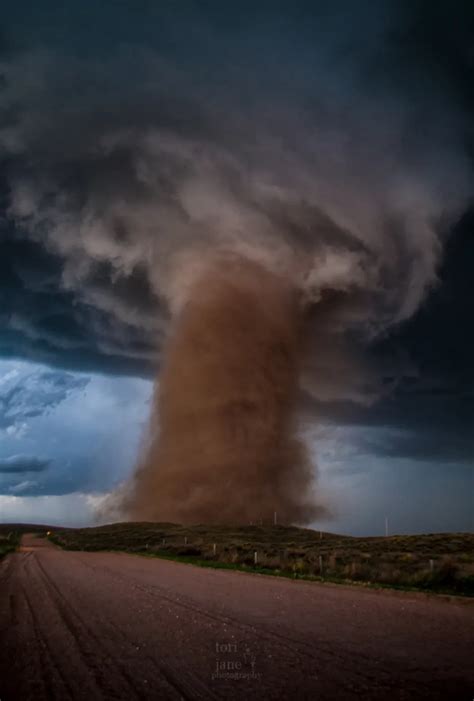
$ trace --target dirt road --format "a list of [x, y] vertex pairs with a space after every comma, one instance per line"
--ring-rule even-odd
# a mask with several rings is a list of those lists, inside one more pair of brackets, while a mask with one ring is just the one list
[[473, 643], [474, 639], [474, 606], [436, 599], [383, 593], [357, 588], [322, 585], [201, 568], [161, 560], [111, 553], [64, 552], [43, 541], [26, 535], [21, 552], [9, 557], [0, 566], [0, 701], [46, 700], [147, 699], [312, 699], [473, 699], [474, 691]]

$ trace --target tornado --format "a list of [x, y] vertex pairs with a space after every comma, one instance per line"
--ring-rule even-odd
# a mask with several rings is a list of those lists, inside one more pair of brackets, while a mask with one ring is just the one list
[[242, 259], [232, 259], [210, 266], [189, 287], [186, 300], [172, 324], [155, 390], [151, 420], [144, 454], [122, 505], [129, 519], [137, 520], [170, 521], [182, 523], [256, 523], [273, 521], [275, 514], [281, 523], [309, 523], [319, 511], [314, 497], [313, 470], [302, 441], [298, 439], [295, 416], [304, 322], [298, 292], [285, 278], [267, 270], [259, 264]]

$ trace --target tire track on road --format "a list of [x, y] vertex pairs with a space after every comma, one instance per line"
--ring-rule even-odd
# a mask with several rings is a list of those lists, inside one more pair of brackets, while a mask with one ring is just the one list
[[[70, 604], [66, 597], [49, 575], [41, 562], [38, 560], [38, 566], [47, 585], [54, 592], [57, 605], [66, 626], [73, 635], [80, 633], [78, 629], [82, 627], [91, 640], [93, 640], [97, 647], [106, 652], [106, 667], [110, 667], [109, 654], [107, 647]], [[172, 690], [176, 693], [177, 697], [189, 701], [193, 699], [218, 699], [209, 688], [201, 684], [200, 680], [195, 677], [188, 680], [182, 678], [178, 680], [172, 670], [158, 664], [156, 660], [149, 655], [141, 655], [141, 659], [152, 664]], [[122, 666], [119, 672], [124, 678], [131, 692], [138, 699], [145, 699], [150, 698], [142, 692], [137, 690], [136, 682]], [[107, 618], [107, 625], [115, 632], [115, 638], [119, 637], [124, 644], [134, 647], [134, 644], [114, 622], [112, 618]], [[87, 652], [82, 647], [82, 653], [87, 656]], [[195, 695], [197, 690], [201, 690], [199, 696]], [[77, 631], [73, 620], [77, 621]], [[109, 668], [108, 672], [113, 672]]]

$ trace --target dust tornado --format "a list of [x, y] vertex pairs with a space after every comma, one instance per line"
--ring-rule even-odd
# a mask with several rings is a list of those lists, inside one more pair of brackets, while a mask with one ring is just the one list
[[190, 286], [186, 302], [174, 321], [156, 388], [147, 448], [123, 504], [129, 518], [191, 523], [206, 522], [248, 523], [271, 518], [275, 511], [283, 522], [307, 522], [317, 514], [312, 487], [312, 470], [303, 445], [296, 437], [293, 412], [298, 386], [298, 373], [301, 356], [302, 319], [297, 291], [284, 279], [255, 263], [242, 259], [232, 259], [218, 266], [212, 266]]

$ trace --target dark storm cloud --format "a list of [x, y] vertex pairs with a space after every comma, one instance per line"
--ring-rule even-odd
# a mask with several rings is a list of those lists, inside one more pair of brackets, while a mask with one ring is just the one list
[[464, 463], [472, 466], [474, 451], [474, 440], [471, 435], [463, 432], [459, 429], [452, 431], [442, 430], [427, 429], [416, 431], [411, 430], [405, 434], [397, 435], [383, 435], [380, 441], [365, 440], [360, 447], [360, 453], [365, 453], [384, 458], [400, 458], [431, 463], [435, 462], [444, 463]]
[[471, 321], [474, 317], [474, 280], [472, 274], [474, 267], [474, 212], [469, 211], [454, 230], [447, 244], [437, 286], [415, 316], [372, 347], [371, 365], [376, 368], [385, 389], [379, 402], [368, 406], [342, 401], [316, 401], [308, 395], [302, 397], [303, 412], [326, 422], [379, 430], [377, 439], [370, 433], [371, 438], [358, 438], [358, 451], [383, 457], [408, 458], [432, 462], [456, 462], [474, 465], [474, 364], [474, 330]]
[[27, 455], [12, 455], [14, 456], [0, 459], [0, 473], [5, 474], [10, 473], [42, 472], [47, 469], [51, 461], [49, 460]]
[[94, 491], [96, 484], [91, 477], [92, 468], [80, 462], [75, 464], [66, 463], [62, 465], [55, 460], [26, 455], [15, 455], [10, 458], [0, 459], [0, 494], [8, 495], [35, 496], [58, 496], [83, 491]]
[[[474, 8], [468, 3], [374, 2], [299, 3], [291, 10], [279, 3], [258, 6], [185, 3], [180, 13], [161, 4], [104, 2], [92, 12], [75, 3], [45, 2], [27, 14], [12, 6], [4, 21], [0, 95], [0, 140], [3, 220], [0, 235], [0, 352], [76, 368], [147, 374], [159, 361], [162, 340], [174, 309], [180, 305], [196, 267], [224, 247], [288, 275], [303, 292], [314, 316], [315, 350], [305, 374], [305, 390], [321, 416], [345, 417], [353, 403], [362, 404], [356, 421], [368, 424], [421, 427], [432, 403], [438, 407], [431, 434], [448, 421], [440, 399], [423, 402], [423, 382], [433, 380], [456, 400], [472, 355], [472, 338], [461, 342], [449, 312], [455, 308], [456, 325], [465, 325], [473, 288], [468, 286], [431, 323], [416, 313], [437, 281], [443, 246], [472, 195], [472, 146], [473, 72], [471, 54]], [[462, 404], [458, 431], [464, 430], [470, 408]], [[365, 349], [376, 342], [368, 363]], [[377, 412], [368, 406], [382, 396]], [[454, 267], [465, 257], [465, 243]]]
[[402, 458], [428, 462], [465, 463], [473, 466], [474, 446], [474, 435], [472, 431], [474, 420], [474, 392], [457, 392], [441, 384], [430, 390], [424, 390], [415, 383], [411, 391], [404, 391], [403, 384], [372, 406], [366, 406], [342, 401], [336, 402], [317, 402], [308, 398], [303, 402], [306, 417], [316, 417], [323, 423], [368, 429], [366, 437], [363, 431], [359, 431], [356, 446], [356, 453], [374, 455], [381, 458]]
[[[112, 315], [80, 302], [72, 292], [61, 288], [61, 262], [58, 257], [48, 253], [40, 243], [28, 240], [5, 228], [0, 233], [0, 322], [2, 329], [0, 336], [0, 353], [5, 357], [19, 357], [73, 369], [147, 375], [155, 361], [154, 337], [143, 329], [121, 322]], [[90, 284], [97, 290], [103, 288], [112, 289], [117, 298], [142, 307], [152, 306], [153, 300], [144, 280], [137, 274], [112, 280], [106, 266], [98, 267]]]

